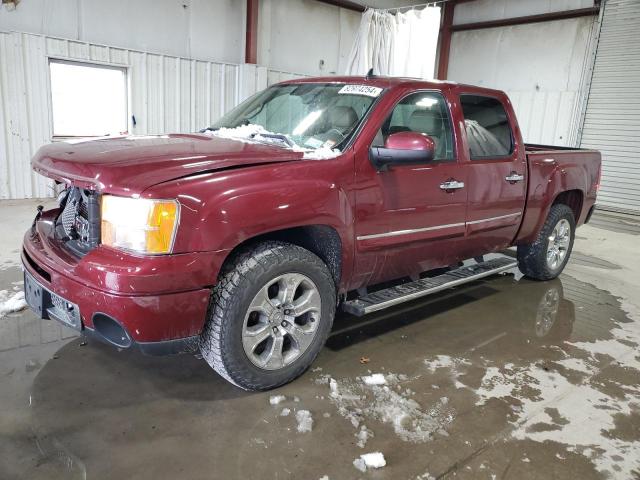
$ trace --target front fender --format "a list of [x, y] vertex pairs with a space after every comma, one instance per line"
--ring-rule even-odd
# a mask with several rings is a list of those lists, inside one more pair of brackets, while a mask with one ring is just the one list
[[268, 233], [294, 227], [310, 225], [326, 225], [335, 229], [340, 236], [344, 249], [353, 249], [353, 201], [346, 187], [353, 179], [353, 162], [346, 154], [336, 159], [317, 161], [313, 160], [275, 164], [202, 174], [158, 185], [144, 192], [143, 196], [151, 198], [177, 198], [181, 205], [180, 222], [174, 248], [174, 253], [230, 250], [248, 239]]

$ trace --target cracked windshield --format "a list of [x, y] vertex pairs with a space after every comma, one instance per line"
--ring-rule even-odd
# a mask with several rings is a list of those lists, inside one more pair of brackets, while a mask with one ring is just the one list
[[332, 154], [337, 154], [355, 131], [375, 100], [382, 92], [381, 88], [363, 85], [306, 83], [302, 84], [274, 86], [250, 98], [234, 109], [205, 131], [218, 136], [243, 139], [273, 144], [301, 151]]

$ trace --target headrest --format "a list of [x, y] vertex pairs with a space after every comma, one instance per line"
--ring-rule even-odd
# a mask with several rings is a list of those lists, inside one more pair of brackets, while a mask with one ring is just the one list
[[442, 129], [442, 121], [439, 113], [431, 110], [419, 109], [412, 113], [409, 119], [408, 126], [412, 131], [425, 133], [431, 136], [440, 136]]
[[331, 127], [341, 129], [346, 129], [350, 128], [356, 124], [358, 120], [358, 116], [353, 108], [348, 106], [333, 106], [329, 111], [329, 120]]

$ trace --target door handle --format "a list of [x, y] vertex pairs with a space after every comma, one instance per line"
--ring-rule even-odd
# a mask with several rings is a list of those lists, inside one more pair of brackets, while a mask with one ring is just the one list
[[518, 172], [512, 171], [509, 175], [505, 177], [505, 180], [510, 183], [514, 184], [523, 180], [525, 176], [517, 173]]
[[451, 179], [444, 182], [440, 184], [440, 189], [447, 191], [451, 190], [455, 190], [464, 188], [465, 184], [462, 182], [455, 180]]

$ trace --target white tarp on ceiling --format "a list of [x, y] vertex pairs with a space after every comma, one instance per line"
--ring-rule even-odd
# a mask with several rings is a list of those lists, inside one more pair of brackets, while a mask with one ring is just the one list
[[365, 75], [371, 67], [377, 75], [399, 76], [431, 79], [434, 75], [434, 70], [440, 22], [440, 7], [427, 7], [420, 10], [416, 9], [392, 14], [387, 11], [370, 9], [363, 14], [359, 30], [348, 61], [346, 73], [352, 75]]

